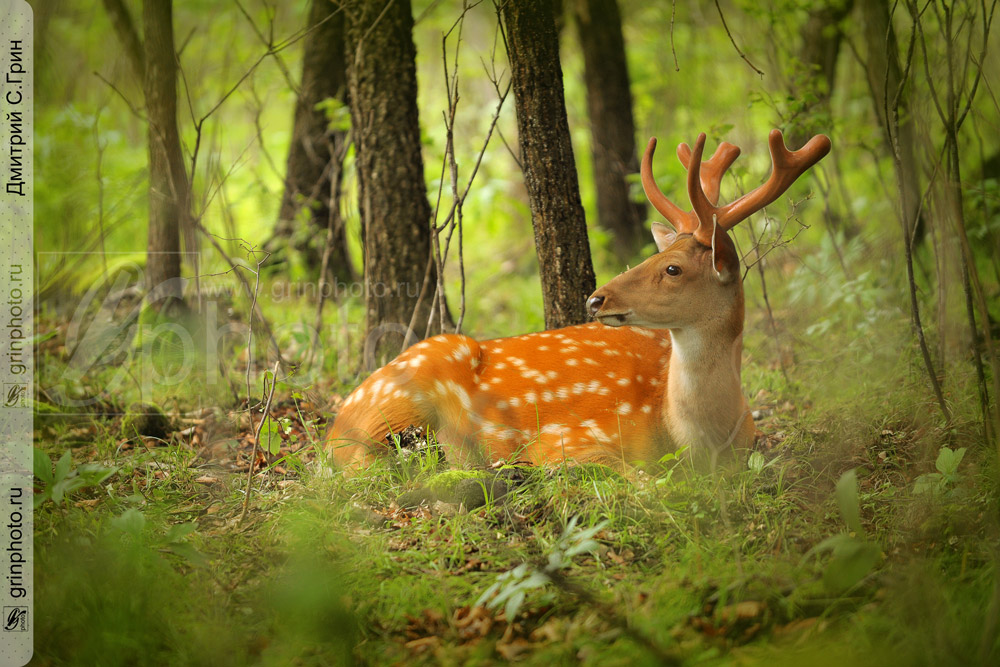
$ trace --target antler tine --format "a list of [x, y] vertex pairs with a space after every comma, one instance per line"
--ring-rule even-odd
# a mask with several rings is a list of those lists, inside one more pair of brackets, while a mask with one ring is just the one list
[[781, 131], [774, 128], [769, 135], [769, 145], [772, 161], [772, 171], [767, 181], [757, 188], [732, 203], [714, 210], [717, 217], [718, 228], [724, 231], [732, 228], [740, 222], [774, 201], [790, 187], [798, 177], [829, 153], [831, 146], [831, 140], [823, 134], [812, 137], [801, 150], [789, 151], [785, 146]]
[[652, 171], [652, 160], [657, 142], [655, 138], [651, 138], [643, 157], [641, 165], [641, 180], [645, 194], [654, 208], [670, 222], [679, 233], [693, 233], [699, 222], [692, 212], [683, 211], [667, 198], [659, 189], [655, 182]]
[[716, 210], [702, 186], [701, 177], [702, 158], [706, 137], [706, 133], [699, 133], [692, 152], [689, 157], [687, 187], [689, 198], [699, 223], [693, 232], [698, 239], [700, 230], [708, 229], [708, 236], [710, 240], [712, 227], [712, 215]]
[[[732, 164], [740, 155], [742, 149], [723, 140], [719, 145], [710, 159], [701, 164], [701, 181], [702, 187], [710, 203], [714, 205], [718, 203], [722, 179]], [[684, 168], [689, 169], [691, 153], [691, 148], [685, 143], [681, 143], [678, 147], [677, 152], [678, 158]]]

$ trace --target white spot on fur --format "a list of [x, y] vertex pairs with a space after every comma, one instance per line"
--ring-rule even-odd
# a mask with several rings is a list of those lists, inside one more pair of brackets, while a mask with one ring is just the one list
[[618, 405], [616, 409], [616, 413], [620, 415], [629, 415], [632, 411], [632, 407], [630, 403], [625, 402]]
[[594, 366], [598, 366], [600, 364], [594, 360], [590, 358], [583, 358], [583, 362], [588, 365]]
[[543, 401], [547, 402], [551, 402], [553, 400], [554, 396], [552, 392], [550, 391], [545, 391], [542, 393], [542, 397]]
[[644, 405], [641, 407], [641, 411], [645, 414], [649, 414], [653, 408], [649, 405]]
[[577, 366], [579, 362], [576, 358], [570, 358], [565, 361], [566, 365], [571, 366]]
[[627, 386], [630, 382], [629, 378], [625, 377], [618, 379], [617, 384], [620, 386]]

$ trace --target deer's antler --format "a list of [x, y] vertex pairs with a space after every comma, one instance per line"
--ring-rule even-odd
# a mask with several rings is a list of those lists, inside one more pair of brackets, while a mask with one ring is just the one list
[[651, 138], [642, 162], [642, 182], [648, 198], [655, 208], [682, 233], [691, 233], [700, 242], [707, 246], [713, 246], [713, 235], [724, 234], [739, 223], [775, 200], [792, 185], [799, 176], [825, 156], [831, 149], [830, 139], [824, 135], [813, 136], [801, 150], [789, 151], [785, 146], [781, 132], [776, 129], [769, 134], [769, 147], [772, 160], [772, 171], [767, 181], [757, 188], [725, 206], [717, 206], [721, 179], [740, 152], [739, 148], [726, 142], [721, 143], [712, 158], [705, 162], [701, 161], [706, 137], [704, 133], [699, 134], [693, 150], [683, 143], [678, 146], [678, 158], [688, 171], [687, 188], [693, 211], [683, 211], [663, 195], [656, 185], [652, 175], [652, 159], [657, 141]]

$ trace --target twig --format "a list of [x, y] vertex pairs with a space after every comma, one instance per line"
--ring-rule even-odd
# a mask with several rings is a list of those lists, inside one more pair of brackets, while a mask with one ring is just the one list
[[[238, 526], [242, 524], [248, 512], [251, 494], [253, 473], [260, 434], [264, 425], [270, 418], [270, 408], [277, 384], [277, 372], [280, 362], [276, 362], [271, 374], [271, 382], [269, 392], [267, 388], [267, 377], [264, 378], [265, 391], [268, 391], [261, 421], [256, 427], [253, 442], [253, 446], [249, 463], [246, 489], [242, 512], [238, 521]], [[248, 396], [248, 411], [251, 427], [253, 427], [253, 410], [249, 405], [249, 393]]]
[[676, 0], [672, 0], [671, 16], [670, 21], [670, 38], [671, 50], [675, 67], [675, 71], [680, 71], [679, 64], [675, 47], [674, 34], [674, 28], [676, 8]]
[[94, 71], [93, 74], [103, 82], [123, 100], [133, 115], [144, 122], [147, 120], [143, 113], [128, 99], [128, 97], [111, 82], [104, 77], [101, 73]]
[[100, 251], [103, 267], [104, 277], [106, 278], [108, 274], [108, 270], [105, 243], [106, 232], [104, 226], [104, 220], [105, 216], [104, 207], [104, 189], [102, 169], [103, 157], [107, 144], [102, 144], [100, 140], [99, 125], [101, 110], [100, 108], [95, 116], [93, 130], [97, 152], [95, 170], [95, 176], [97, 184], [97, 206], [98, 210], [97, 215], [97, 220], [99, 229], [100, 245]]
[[734, 48], [742, 59], [748, 64], [751, 69], [761, 77], [764, 77], [764, 72], [755, 66], [738, 46], [735, 41], [727, 25], [724, 15], [720, 6], [718, 0], [715, 0], [715, 5], [727, 35]]

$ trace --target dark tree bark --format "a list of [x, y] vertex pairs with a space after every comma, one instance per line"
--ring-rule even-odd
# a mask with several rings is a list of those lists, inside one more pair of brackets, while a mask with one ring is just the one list
[[829, 130], [829, 104], [836, 82], [836, 68], [844, 35], [841, 26], [842, 21], [850, 14], [855, 0], [829, 0], [812, 8], [802, 29], [802, 43], [799, 58], [805, 69], [805, 74], [809, 77], [808, 88], [815, 98], [802, 114], [804, 122], [796, 123], [790, 128], [787, 141], [794, 150], [800, 147], [816, 133]]
[[[897, 40], [889, 19], [889, 8], [887, 0], [865, 0], [860, 3], [868, 58], [867, 66], [869, 83], [875, 113], [890, 151], [894, 150], [891, 145], [893, 141], [886, 118], [887, 109], [893, 109], [893, 98], [897, 93], [902, 75]], [[902, 213], [909, 235], [913, 235], [913, 224], [917, 226], [917, 239], [922, 238], [924, 226], [918, 215], [921, 197], [920, 193], [918, 167], [915, 156], [916, 137], [911, 115], [907, 111], [908, 106], [905, 94], [901, 94], [897, 107], [899, 115], [898, 127], [895, 141], [898, 145], [899, 160], [894, 162], [897, 173], [897, 179], [903, 191], [901, 200], [906, 208]]]
[[[366, 356], [384, 358], [399, 353], [405, 330], [420, 301], [415, 327], [417, 338], [425, 336], [432, 297], [419, 298], [430, 255], [430, 210], [425, 185], [418, 118], [414, 44], [412, 38], [413, 19], [409, 0], [351, 0], [344, 3], [347, 22], [347, 66], [361, 218], [364, 233], [366, 304]], [[436, 284], [436, 271], [431, 267], [429, 286]]]
[[142, 44], [131, 16], [123, 0], [102, 0], [103, 4], [137, 81], [143, 82], [145, 74], [145, 61]]
[[[278, 220], [268, 250], [280, 252], [285, 246], [302, 253], [309, 268], [320, 269], [328, 231], [332, 231], [331, 250], [328, 266], [333, 276], [345, 282], [353, 280], [354, 274], [348, 254], [345, 226], [339, 211], [343, 162], [348, 140], [348, 130], [338, 128], [330, 129], [327, 117], [317, 105], [326, 99], [335, 98], [347, 104], [347, 85], [345, 65], [344, 14], [330, 0], [311, 0], [308, 24], [313, 29], [305, 39], [301, 87], [294, 114], [293, 134], [287, 162], [285, 185]], [[301, 213], [304, 209], [308, 212], [304, 227]]]
[[177, 64], [174, 47], [171, 0], [145, 0], [143, 4], [144, 54], [145, 65], [144, 90], [148, 121], [149, 179], [149, 226], [147, 248], [147, 285], [151, 302], [164, 298], [179, 299], [182, 295], [180, 276], [181, 272], [180, 231], [190, 206], [189, 185], [181, 149], [176, 117]]
[[591, 125], [591, 148], [597, 199], [597, 221], [613, 235], [615, 252], [622, 261], [630, 259], [641, 246], [647, 235], [643, 227], [646, 215], [645, 204], [631, 200], [627, 175], [639, 172], [635, 141], [635, 126], [633, 116], [630, 82], [617, 0], [576, 0], [575, 16], [585, 63], [588, 111]]
[[510, 64], [524, 176], [528, 193], [541, 276], [546, 328], [556, 328], [588, 321], [584, 300], [595, 288], [595, 280], [566, 113], [558, 45], [551, 0], [519, 0], [503, 5], [502, 14]]

